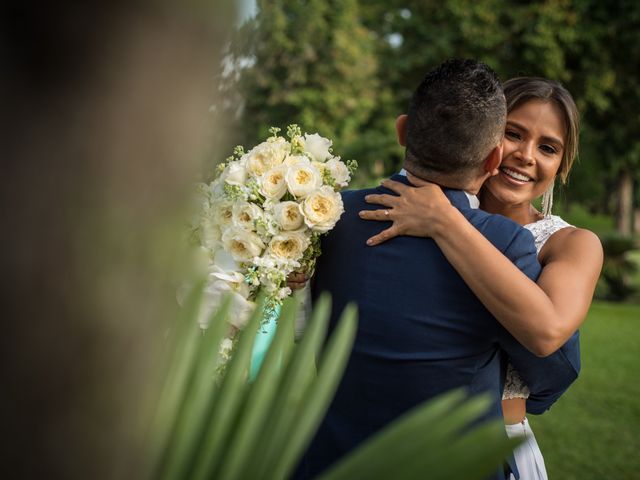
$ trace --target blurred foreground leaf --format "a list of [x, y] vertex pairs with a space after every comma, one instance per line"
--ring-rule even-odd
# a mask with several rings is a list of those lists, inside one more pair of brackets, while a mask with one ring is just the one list
[[[213, 316], [210, 329], [200, 334], [195, 320], [201, 301], [201, 295], [197, 287], [188, 301], [169, 348], [170, 365], [152, 429], [149, 477], [167, 479], [284, 479], [290, 476], [313, 437], [334, 395], [347, 362], [356, 333], [357, 313], [355, 306], [348, 305], [326, 345], [325, 340], [331, 308], [330, 298], [326, 294], [317, 301], [306, 332], [299, 344], [294, 344], [294, 325], [298, 312], [297, 299], [288, 299], [283, 306], [275, 336], [255, 382], [248, 381], [252, 347], [262, 319], [260, 302], [245, 328], [238, 335], [231, 358], [225, 368], [219, 368], [219, 346], [225, 336], [229, 305], [226, 301]], [[445, 479], [450, 478], [480, 479], [495, 471], [517, 442], [507, 439], [501, 422], [497, 420], [472, 429], [467, 427], [486, 411], [490, 400], [485, 396], [465, 401], [465, 394], [459, 390], [445, 394], [407, 413], [320, 476], [321, 480], [409, 478]]]

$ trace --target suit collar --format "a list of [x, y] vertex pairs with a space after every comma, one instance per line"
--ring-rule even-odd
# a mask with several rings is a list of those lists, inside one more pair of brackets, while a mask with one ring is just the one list
[[[452, 189], [443, 187], [442, 189], [445, 194], [452, 204], [459, 209], [463, 209], [478, 208], [470, 206], [470, 200], [467, 193], [462, 190]], [[407, 185], [413, 186], [409, 180], [406, 175], [400, 174], [394, 174], [391, 178], [391, 180], [397, 181]]]

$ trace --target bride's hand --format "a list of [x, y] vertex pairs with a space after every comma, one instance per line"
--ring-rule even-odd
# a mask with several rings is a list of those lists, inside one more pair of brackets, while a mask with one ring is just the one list
[[291, 272], [287, 278], [287, 285], [292, 291], [299, 290], [305, 287], [306, 284], [309, 279], [309, 276], [302, 272]]
[[391, 180], [384, 180], [381, 185], [400, 195], [398, 196], [383, 194], [370, 194], [365, 197], [366, 203], [382, 205], [387, 208], [360, 211], [359, 216], [365, 220], [392, 221], [393, 225], [367, 240], [367, 245], [374, 246], [401, 235], [424, 237], [435, 237], [446, 222], [446, 212], [452, 207], [450, 202], [438, 185], [431, 183], [418, 187], [408, 186], [402, 183]]

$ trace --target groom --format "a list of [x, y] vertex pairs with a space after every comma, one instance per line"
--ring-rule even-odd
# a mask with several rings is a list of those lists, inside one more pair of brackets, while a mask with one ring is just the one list
[[[487, 391], [494, 399], [489, 417], [501, 417], [500, 401], [503, 388], [505, 351], [530, 388], [529, 412], [540, 413], [547, 409], [576, 378], [579, 365], [577, 345], [568, 356], [558, 353], [546, 358], [537, 358], [518, 343], [487, 311], [448, 262], [432, 239], [401, 236], [374, 248], [366, 247], [366, 240], [384, 228], [379, 223], [362, 221], [358, 216], [358, 211], [375, 208], [363, 201], [368, 193], [393, 193], [379, 188], [344, 192], [345, 213], [333, 231], [325, 238], [316, 271], [313, 296], [328, 290], [333, 297], [332, 329], [346, 303], [357, 302], [359, 309], [359, 325], [352, 354], [335, 398], [297, 472], [299, 478], [313, 477], [412, 407], [451, 389], [464, 386], [471, 395]], [[395, 175], [394, 180], [417, 186], [428, 180], [441, 185], [452, 204], [505, 255], [534, 281], [541, 272], [531, 234], [509, 219], [475, 209], [475, 194], [487, 178], [496, 172], [501, 160], [501, 143], [506, 121], [506, 105], [499, 78], [486, 65], [472, 60], [449, 60], [429, 73], [414, 93], [406, 117], [400, 117], [396, 125], [400, 143], [406, 146], [404, 166], [408, 176]], [[500, 470], [495, 478], [505, 478]]]

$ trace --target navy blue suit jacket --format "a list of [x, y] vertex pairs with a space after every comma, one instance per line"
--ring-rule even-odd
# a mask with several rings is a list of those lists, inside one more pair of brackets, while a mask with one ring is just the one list
[[[500, 417], [506, 353], [531, 390], [528, 409], [531, 413], [541, 413], [550, 407], [576, 378], [579, 370], [579, 352], [577, 335], [560, 351], [546, 358], [538, 358], [518, 343], [484, 307], [450, 264], [432, 239], [402, 236], [375, 247], [367, 247], [366, 240], [391, 224], [361, 220], [358, 211], [375, 208], [364, 201], [365, 194], [394, 192], [381, 188], [343, 192], [345, 212], [333, 231], [325, 237], [316, 270], [313, 296], [327, 290], [333, 297], [332, 329], [347, 303], [357, 302], [359, 310], [359, 325], [352, 354], [337, 393], [297, 473], [298, 478], [315, 475], [409, 409], [439, 394], [458, 387], [466, 387], [470, 393], [490, 392], [494, 400], [489, 416]], [[505, 217], [470, 208], [465, 192], [445, 189], [446, 195], [471, 223], [528, 276], [535, 280], [541, 271], [531, 233]], [[392, 179], [408, 184], [406, 177], [396, 175]]]

